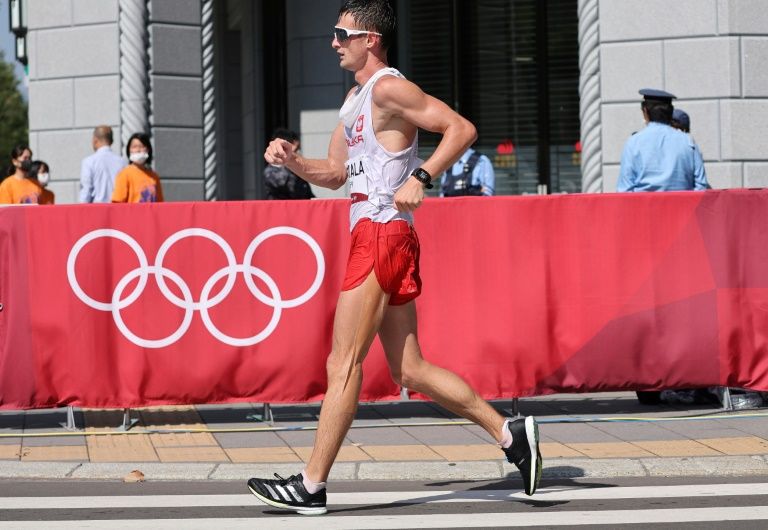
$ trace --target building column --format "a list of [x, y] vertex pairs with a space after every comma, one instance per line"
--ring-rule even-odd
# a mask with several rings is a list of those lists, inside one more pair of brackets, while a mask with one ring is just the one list
[[580, 138], [582, 150], [581, 154], [582, 192], [603, 192], [601, 128], [600, 60], [599, 39], [599, 0], [578, 0], [578, 26], [580, 77], [579, 82], [581, 131]]

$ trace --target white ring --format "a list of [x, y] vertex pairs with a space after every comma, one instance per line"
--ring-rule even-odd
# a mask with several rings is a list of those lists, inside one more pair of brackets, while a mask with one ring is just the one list
[[128, 244], [138, 257], [140, 274], [137, 286], [125, 301], [118, 301], [121, 309], [131, 304], [141, 295], [146, 284], [148, 276], [147, 268], [148, 264], [146, 256], [140, 245], [132, 238], [123, 232], [112, 229], [97, 229], [80, 238], [75, 244], [70, 252], [67, 263], [67, 275], [71, 287], [80, 300], [92, 308], [103, 311], [112, 311], [112, 303], [99, 302], [93, 299], [84, 292], [78, 282], [75, 272], [75, 265], [79, 253], [85, 245], [94, 240], [103, 237], [112, 237]]
[[304, 232], [295, 228], [286, 226], [282, 226], [269, 229], [258, 235], [251, 243], [247, 249], [242, 262], [246, 265], [250, 265], [254, 254], [259, 245], [271, 237], [278, 235], [288, 235], [296, 237], [305, 242], [311, 249], [316, 259], [317, 271], [315, 278], [306, 292], [297, 298], [275, 302], [266, 297], [258, 288], [250, 275], [244, 275], [246, 284], [253, 295], [260, 301], [268, 305], [275, 303], [280, 303], [282, 308], [292, 308], [304, 303], [312, 297], [317, 291], [322, 283], [325, 270], [325, 264], [321, 248], [314, 239]]
[[[223, 343], [236, 347], [251, 346], [260, 342], [269, 336], [274, 330], [279, 322], [282, 310], [280, 302], [280, 293], [275, 282], [267, 273], [260, 269], [252, 266], [237, 265], [238, 272], [242, 272], [246, 278], [256, 274], [267, 286], [276, 302], [273, 306], [273, 315], [266, 327], [258, 334], [248, 338], [235, 338], [227, 335], [220, 331], [213, 323], [208, 312], [209, 305], [204, 303], [207, 299], [208, 293], [220, 278], [228, 273], [227, 268], [220, 269], [207, 281], [201, 293], [200, 315], [206, 327], [213, 336]], [[246, 266], [251, 274], [246, 275]]]
[[[148, 266], [145, 270], [135, 269], [126, 274], [118, 283], [113, 294], [113, 304], [112, 315], [117, 327], [126, 338], [138, 346], [148, 348], [160, 348], [168, 346], [174, 343], [185, 334], [191, 323], [194, 311], [191, 307], [192, 295], [188, 286], [176, 273], [167, 269], [161, 269], [155, 266]], [[152, 273], [167, 276], [178, 285], [188, 303], [183, 321], [179, 328], [169, 336], [162, 339], [153, 340], [141, 338], [133, 333], [124, 322], [120, 313], [120, 308], [115, 303], [115, 299], [118, 299], [126, 285], [135, 277], [147, 273]]]

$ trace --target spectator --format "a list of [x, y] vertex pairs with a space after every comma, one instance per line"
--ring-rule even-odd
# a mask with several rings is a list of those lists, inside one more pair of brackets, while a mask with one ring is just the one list
[[111, 127], [102, 124], [94, 129], [92, 139], [93, 154], [83, 159], [81, 166], [80, 187], [80, 195], [79, 199], [81, 203], [106, 203], [110, 202], [117, 173], [126, 166], [125, 161], [111, 150], [111, 146], [113, 142], [113, 133]]
[[[303, 199], [309, 199], [314, 198], [310, 185], [290, 170], [284, 166], [268, 164], [265, 168], [263, 174], [266, 199], [274, 200]], [[272, 135], [273, 140], [278, 138], [290, 142], [294, 153], [300, 151], [300, 142], [298, 134], [291, 130], [283, 128], [277, 128]]]
[[440, 195], [445, 197], [473, 195], [478, 196], [490, 196], [494, 195], [495, 177], [493, 166], [489, 158], [470, 147], [452, 167], [441, 175], [441, 191]]
[[36, 160], [32, 162], [29, 174], [30, 179], [37, 182], [41, 189], [38, 201], [39, 204], [49, 204], [51, 205], [55, 203], [55, 194], [46, 188], [50, 179], [50, 168], [46, 162], [40, 160]]
[[10, 154], [11, 162], [7, 172], [8, 177], [0, 183], [0, 204], [37, 204], [42, 190], [40, 186], [36, 181], [29, 178], [32, 161], [31, 162], [32, 153], [28, 146], [24, 144], [19, 144], [14, 147]]
[[697, 190], [707, 189], [708, 185], [702, 157], [691, 138], [671, 126], [673, 110], [672, 100], [675, 96], [665, 91], [652, 89], [643, 89], [638, 92], [645, 97], [641, 105], [646, 127], [629, 138], [625, 144], [621, 159], [621, 166], [617, 190], [621, 192], [634, 191], [652, 191]]
[[163, 202], [163, 195], [159, 176], [150, 168], [153, 152], [149, 136], [143, 133], [135, 133], [129, 139], [126, 149], [126, 154], [131, 163], [116, 175], [115, 185], [111, 201], [115, 203]]

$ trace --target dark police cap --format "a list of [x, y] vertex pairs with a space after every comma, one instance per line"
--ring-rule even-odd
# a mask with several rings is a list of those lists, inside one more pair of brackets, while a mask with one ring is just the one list
[[673, 111], [672, 120], [678, 123], [684, 131], [690, 131], [690, 118], [688, 114], [684, 111], [680, 109], [675, 108]]
[[645, 100], [659, 101], [667, 103], [671, 103], [673, 99], [676, 99], [676, 96], [668, 92], [662, 90], [656, 89], [645, 88], [638, 91], [643, 96]]

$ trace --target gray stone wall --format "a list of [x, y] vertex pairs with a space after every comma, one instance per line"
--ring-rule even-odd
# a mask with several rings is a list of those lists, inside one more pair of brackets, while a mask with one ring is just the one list
[[[104, 123], [112, 126], [115, 132], [114, 152], [124, 154], [124, 147], [121, 143], [119, 15], [118, 0], [33, 0], [28, 3], [29, 93], [30, 144], [35, 157], [47, 161], [51, 167], [52, 180], [50, 187], [57, 197], [57, 204], [78, 202], [80, 161], [92, 152], [90, 141], [93, 127]], [[156, 0], [151, 3], [149, 30], [151, 42], [149, 107], [151, 111], [151, 132], [155, 153], [155, 167], [162, 179], [167, 200], [194, 200], [203, 198], [201, 46], [200, 21], [200, 0]]]
[[[106, 123], [119, 132], [119, 69], [117, 0], [35, 0], [28, 3], [29, 111], [30, 146], [36, 159], [46, 160], [51, 166], [51, 188], [60, 203], [78, 202], [80, 160], [92, 152], [90, 143], [93, 126]], [[120, 152], [122, 148], [116, 133], [115, 151]]]
[[710, 183], [716, 188], [768, 186], [768, 151], [764, 147], [768, 132], [768, 11], [763, 0], [643, 0], [599, 0], [603, 192], [615, 191], [622, 147], [628, 136], [643, 127], [638, 89], [645, 87], [660, 88], [676, 94], [675, 106], [685, 110], [691, 117], [693, 135], [702, 150]]
[[150, 3], [149, 31], [151, 46], [150, 66], [151, 106], [151, 125], [154, 150], [156, 154], [155, 168], [162, 180], [165, 196], [170, 200], [202, 200], [204, 195], [203, 175], [202, 56], [201, 13], [200, 0], [155, 0]]

